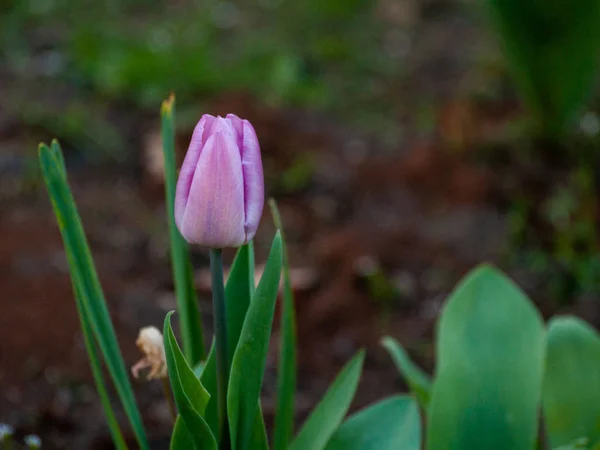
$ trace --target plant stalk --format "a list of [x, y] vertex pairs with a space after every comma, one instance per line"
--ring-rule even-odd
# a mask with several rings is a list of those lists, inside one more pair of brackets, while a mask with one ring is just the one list
[[226, 310], [222, 255], [221, 249], [210, 249], [210, 263], [212, 279], [212, 289], [213, 311], [214, 329], [216, 345], [217, 379], [217, 394], [220, 440], [219, 448], [222, 450], [228, 450], [230, 445], [227, 418], [227, 389], [229, 377], [230, 364], [228, 359]]

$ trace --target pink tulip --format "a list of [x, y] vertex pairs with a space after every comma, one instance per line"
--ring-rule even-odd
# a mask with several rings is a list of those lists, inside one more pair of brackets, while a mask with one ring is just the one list
[[243, 120], [232, 114], [228, 114], [225, 118], [203, 115], [195, 128], [178, 180], [175, 199], [175, 220], [178, 228], [182, 235], [188, 242], [212, 248], [237, 247], [248, 242], [254, 237], [262, 214], [264, 203], [264, 178], [259, 144], [254, 128], [247, 120]]

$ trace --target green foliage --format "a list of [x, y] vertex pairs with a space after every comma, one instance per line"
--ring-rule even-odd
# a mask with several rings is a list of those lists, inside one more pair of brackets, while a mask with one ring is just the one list
[[595, 0], [487, 0], [490, 9], [518, 86], [524, 99], [528, 104], [542, 133], [549, 137], [557, 136], [565, 130], [589, 96], [595, 77], [600, 46], [600, 4]]
[[255, 423], [266, 360], [282, 265], [282, 238], [278, 232], [274, 239], [268, 259], [262, 276], [246, 315], [232, 362], [229, 383], [227, 402], [229, 425], [233, 450], [249, 449], [250, 438], [255, 428]]
[[421, 450], [421, 428], [419, 411], [416, 403], [412, 398], [404, 396], [394, 396], [381, 401], [362, 410], [348, 418], [339, 428], [326, 446], [325, 450]]
[[190, 364], [194, 365], [206, 357], [205, 353], [204, 342], [200, 313], [194, 287], [193, 276], [188, 246], [176, 227], [174, 215], [174, 206], [177, 175], [176, 171], [174, 114], [175, 98], [172, 94], [168, 100], [163, 101], [161, 109], [161, 131], [164, 161], [166, 210], [168, 218], [171, 256], [176, 296], [180, 320], [181, 331], [185, 355]]
[[340, 426], [326, 446], [325, 450], [421, 450], [421, 428], [419, 411], [416, 403], [412, 398], [404, 396], [394, 396], [381, 401], [366, 408], [351, 416]]
[[303, 425], [297, 436], [288, 448], [290, 450], [323, 450], [327, 443], [341, 423], [349, 408], [357, 388], [364, 359], [364, 352], [360, 351], [357, 355], [344, 366], [324, 396]]
[[[114, 329], [81, 222], [66, 176], [64, 162], [58, 142], [53, 142], [52, 149], [42, 143], [39, 148], [39, 158], [42, 171], [64, 243], [77, 303], [83, 328], [93, 332], [94, 344], [89, 341], [89, 334], [86, 339], [88, 349], [97, 343], [106, 364], [124, 409], [131, 424], [140, 448], [147, 449], [148, 445], [140, 414], [136, 404], [126, 368], [119, 348]], [[112, 434], [119, 440], [114, 425], [111, 413], [107, 411], [107, 399], [102, 399]], [[99, 362], [96, 354], [93, 350], [89, 355], [92, 363], [92, 369], [95, 373], [100, 368], [94, 366], [94, 359]], [[100, 392], [102, 396], [106, 394], [101, 387]], [[96, 382], [101, 381], [95, 374]]]
[[552, 447], [564, 446], [577, 439], [583, 439], [590, 443], [600, 440], [600, 338], [597, 332], [584, 322], [572, 317], [557, 317], [550, 322], [548, 334], [548, 345], [543, 396], [543, 408], [547, 434]]
[[296, 357], [296, 322], [294, 306], [294, 300], [289, 265], [289, 260], [281, 218], [275, 199], [270, 199], [269, 204], [276, 228], [280, 230], [282, 236], [283, 254], [283, 302], [281, 310], [281, 342], [280, 340], [277, 397], [277, 407], [275, 417], [274, 444], [274, 450], [285, 450], [290, 442], [293, 433], [294, 421], [295, 397], [297, 364]]
[[528, 450], [533, 448], [537, 435], [538, 413], [542, 387], [545, 349], [545, 333], [541, 317], [524, 293], [499, 271], [487, 266], [482, 266], [471, 273], [454, 291], [445, 306], [438, 327], [438, 347], [437, 370], [428, 411], [427, 448], [433, 450], [467, 450], [471, 449]]
[[[166, 315], [163, 333], [166, 357], [170, 382], [174, 398], [183, 422], [188, 431], [195, 450], [217, 450], [216, 440], [203, 416], [211, 396], [197, 377], [181, 351], [173, 333], [170, 322], [173, 311]], [[187, 441], [187, 437], [178, 437], [186, 434], [179, 429], [178, 436], [172, 440], [172, 444], [183, 450], [183, 446]]]
[[412, 361], [407, 353], [401, 345], [394, 339], [390, 337], [383, 337], [382, 344], [390, 354], [398, 370], [404, 377], [408, 385], [422, 408], [426, 411], [430, 400], [431, 380], [429, 376], [424, 372]]

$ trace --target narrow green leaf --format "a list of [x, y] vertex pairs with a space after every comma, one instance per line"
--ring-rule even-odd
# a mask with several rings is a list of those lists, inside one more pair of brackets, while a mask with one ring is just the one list
[[161, 128], [165, 173], [165, 195], [171, 247], [171, 256], [178, 311], [184, 350], [187, 359], [190, 364], [195, 365], [206, 357], [200, 312], [194, 286], [192, 268], [188, 246], [176, 227], [174, 216], [174, 207], [176, 184], [176, 168], [174, 118], [175, 99], [173, 95], [162, 103], [161, 112]]
[[361, 351], [349, 361], [340, 372], [324, 396], [303, 425], [295, 439], [290, 446], [288, 450], [322, 450], [342, 422], [350, 406], [358, 385], [364, 359], [364, 351]]
[[139, 445], [143, 449], [147, 449], [148, 445], [140, 414], [136, 404], [131, 386], [102, 290], [93, 262], [85, 234], [66, 178], [66, 174], [59, 144], [55, 141], [50, 149], [46, 144], [41, 144], [38, 149], [40, 165], [60, 230], [68, 259], [71, 263], [71, 277], [80, 294], [83, 313], [88, 320], [116, 389]]
[[574, 317], [560, 317], [552, 320], [549, 325], [547, 354], [543, 396], [543, 409], [548, 440], [552, 447], [564, 446], [577, 439], [586, 438], [588, 442], [597, 442], [600, 438], [600, 338], [597, 332], [585, 322]]
[[[96, 387], [111, 436], [116, 449], [120, 450], [127, 449], [127, 446], [117, 420], [111, 404], [103, 373], [101, 360], [94, 340], [93, 331], [84, 310], [81, 291], [74, 282], [72, 283], [75, 301], [82, 332], [84, 343], [89, 359], [92, 373]], [[65, 180], [67, 176], [64, 158], [59, 144], [57, 140], [53, 139], [51, 143], [50, 151], [55, 159]], [[67, 253], [68, 264], [72, 272], [76, 271], [75, 263]]]
[[255, 427], [256, 412], [259, 407], [260, 394], [266, 361], [270, 336], [282, 265], [282, 244], [281, 237], [279, 231], [274, 238], [270, 253], [261, 279], [247, 312], [232, 363], [227, 400], [230, 430], [233, 450], [240, 450], [249, 449], [249, 441]]
[[421, 450], [421, 427], [419, 411], [416, 402], [409, 396], [393, 396], [372, 405], [351, 416], [340, 426], [326, 446], [326, 450]]
[[414, 363], [400, 343], [391, 337], [387, 336], [381, 340], [382, 345], [388, 351], [398, 370], [404, 377], [411, 391], [413, 392], [421, 407], [426, 411], [430, 398], [431, 382], [431, 378]]
[[194, 443], [190, 434], [181, 415], [178, 415], [172, 432], [170, 443], [170, 450], [189, 450], [194, 447]]
[[277, 205], [274, 199], [270, 199], [269, 204], [275, 226], [282, 233], [283, 251], [283, 301], [281, 311], [279, 362], [277, 384], [277, 406], [275, 416], [274, 450], [284, 450], [288, 447], [294, 432], [294, 421], [295, 399], [297, 365], [296, 356], [296, 323], [293, 292], [291, 282], [288, 254], [282, 222]]
[[93, 331], [84, 311], [80, 290], [74, 285], [73, 286], [77, 309], [80, 321], [85, 346], [90, 362], [92, 372], [96, 387], [111, 436], [116, 449], [121, 450], [125, 450], [128, 448], [124, 439], [110, 401], [110, 399], [103, 375], [101, 361], [95, 344], [93, 339]]
[[180, 349], [171, 327], [170, 320], [173, 312], [169, 312], [165, 319], [163, 332], [166, 356], [170, 382], [176, 404], [196, 450], [217, 450], [217, 443], [211, 429], [204, 419], [203, 415], [210, 399], [210, 395], [196, 377]]
[[227, 281], [225, 290], [229, 355], [229, 361], [232, 361], [243, 325], [247, 310], [250, 304], [253, 291], [254, 279], [254, 252], [252, 243], [249, 243], [239, 248], [231, 268]]
[[531, 450], [535, 446], [544, 367], [545, 345], [545, 331], [541, 317], [524, 293], [509, 279], [498, 270], [484, 265], [471, 272], [452, 293], [443, 311], [438, 330], [437, 345], [438, 350], [437, 373], [434, 381], [428, 413], [427, 448], [431, 450]]

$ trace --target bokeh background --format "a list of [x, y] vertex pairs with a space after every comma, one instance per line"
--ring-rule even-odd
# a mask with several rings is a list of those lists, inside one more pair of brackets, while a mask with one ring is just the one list
[[[600, 326], [600, 261], [598, 250], [598, 78], [593, 69], [599, 37], [585, 32], [585, 45], [554, 62], [566, 49], [545, 44], [575, 28], [588, 29], [590, 12], [558, 20], [570, 6], [558, 1], [531, 36], [531, 53], [545, 52], [544, 61], [529, 71], [508, 37], [506, 23], [493, 21], [488, 1], [462, 0], [196, 0], [4, 0], [0, 5], [0, 420], [14, 427], [18, 436], [36, 432], [47, 449], [110, 449], [110, 440], [93, 386], [81, 337], [63, 249], [37, 165], [36, 144], [57, 137], [64, 147], [71, 180], [127, 363], [133, 365], [140, 357], [134, 341], [140, 326], [161, 326], [165, 313], [175, 307], [163, 197], [161, 148], [158, 124], [160, 102], [172, 91], [177, 95], [178, 149], [182, 157], [199, 115], [235, 113], [255, 124], [262, 147], [268, 195], [279, 201], [289, 245], [298, 318], [299, 350], [298, 421], [307, 415], [343, 363], [362, 346], [369, 352], [354, 408], [406, 388], [378, 341], [386, 333], [398, 338], [425, 369], [433, 370], [435, 322], [444, 300], [458, 279], [476, 264], [490, 260], [508, 272], [536, 302], [545, 316], [568, 311]], [[159, 383], [137, 383], [134, 387], [157, 448], [166, 448], [171, 419]], [[210, 324], [210, 293], [207, 252], [194, 248], [195, 275], [206, 325]], [[272, 415], [277, 337], [276, 324], [264, 387], [264, 411]], [[275, 228], [267, 210], [255, 242], [260, 264]], [[571, 85], [580, 93], [575, 105], [553, 100], [554, 86]], [[569, 81], [569, 69], [581, 60], [593, 68]]]

